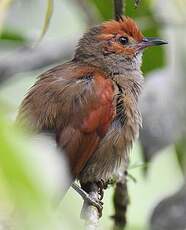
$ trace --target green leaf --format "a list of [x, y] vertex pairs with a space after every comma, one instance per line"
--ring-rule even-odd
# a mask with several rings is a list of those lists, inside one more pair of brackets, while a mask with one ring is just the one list
[[23, 43], [27, 42], [26, 36], [25, 38], [24, 35], [20, 34], [20, 33], [9, 28], [3, 28], [1, 33], [0, 36], [0, 40], [4, 40], [14, 42], [18, 42]]
[[39, 42], [42, 40], [47, 31], [49, 27], [49, 26], [53, 13], [54, 0], [47, 0], [47, 8], [45, 16], [45, 18], [41, 34], [38, 41]]

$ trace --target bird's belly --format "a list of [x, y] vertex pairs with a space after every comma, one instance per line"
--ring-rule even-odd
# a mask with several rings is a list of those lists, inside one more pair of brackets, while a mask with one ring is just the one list
[[128, 151], [132, 145], [133, 137], [126, 139], [126, 137], [124, 134], [124, 128], [121, 129], [116, 127], [111, 127], [106, 135], [102, 140], [99, 145], [98, 148], [79, 175], [79, 179], [81, 183], [84, 183], [98, 181], [101, 179], [106, 182], [109, 179], [114, 175], [118, 173], [117, 172], [121, 166], [125, 168], [127, 168], [128, 162]]

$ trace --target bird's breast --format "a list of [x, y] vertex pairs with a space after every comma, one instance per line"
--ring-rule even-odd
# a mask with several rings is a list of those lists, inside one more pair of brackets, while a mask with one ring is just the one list
[[80, 180], [84, 183], [87, 181], [95, 181], [101, 178], [106, 181], [114, 174], [123, 162], [123, 166], [128, 164], [128, 153], [131, 147], [133, 142], [138, 135], [141, 124], [141, 116], [138, 109], [137, 102], [137, 98], [136, 85], [125, 82], [122, 84], [118, 84], [121, 82], [112, 82], [115, 86], [115, 95], [113, 103], [116, 111], [115, 116], [106, 134], [102, 139], [97, 149], [82, 171], [80, 176]]

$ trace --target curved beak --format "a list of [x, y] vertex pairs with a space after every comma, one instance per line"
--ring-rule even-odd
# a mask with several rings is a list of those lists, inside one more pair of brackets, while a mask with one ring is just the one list
[[146, 47], [157, 46], [168, 44], [168, 42], [158, 38], [149, 38], [145, 37], [138, 45], [139, 50], [146, 48]]

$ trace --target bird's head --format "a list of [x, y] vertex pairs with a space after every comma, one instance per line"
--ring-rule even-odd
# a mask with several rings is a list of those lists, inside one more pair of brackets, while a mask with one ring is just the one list
[[75, 58], [91, 63], [91, 64], [102, 68], [110, 72], [119, 72], [127, 70], [140, 69], [142, 55], [144, 48], [154, 46], [159, 46], [168, 43], [158, 38], [145, 38], [137, 25], [134, 20], [128, 17], [122, 17], [119, 21], [115, 21], [115, 20], [102, 23], [101, 25], [94, 27], [87, 33], [83, 37], [80, 41], [76, 53]]

